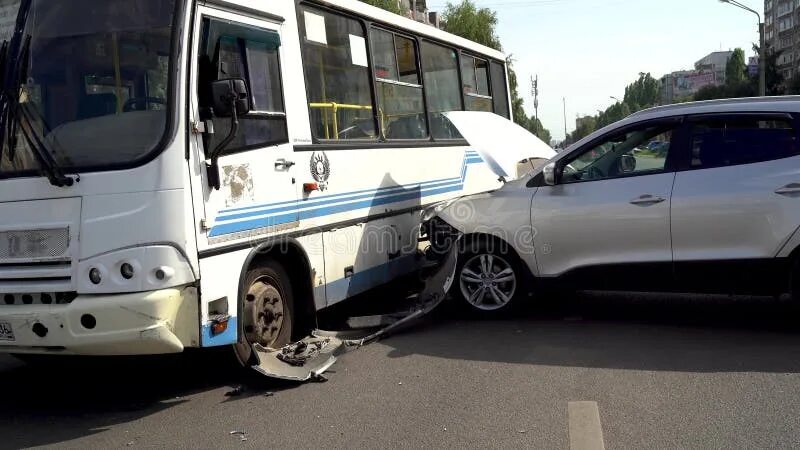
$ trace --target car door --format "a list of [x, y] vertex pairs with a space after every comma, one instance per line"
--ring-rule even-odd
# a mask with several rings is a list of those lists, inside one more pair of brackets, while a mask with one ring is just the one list
[[676, 177], [672, 205], [672, 229], [675, 266], [679, 281], [691, 284], [692, 290], [732, 290], [754, 281], [766, 284], [773, 273], [768, 266], [776, 262], [774, 257], [800, 224], [800, 149], [798, 143], [797, 120], [789, 114], [706, 114], [688, 119], [689, 143], [687, 154]]
[[653, 282], [668, 282], [671, 268], [670, 221], [670, 199], [674, 177], [674, 156], [680, 145], [680, 117], [630, 125], [593, 140], [560, 160], [556, 165], [556, 185], [539, 187], [532, 200], [531, 219], [534, 230], [537, 266], [541, 277], [568, 276], [571, 285], [578, 288], [619, 289], [656, 288]]
[[[196, 182], [201, 184], [195, 195], [196, 204], [204, 210], [205, 239], [200, 239], [201, 250], [245, 237], [298, 226], [298, 191], [296, 186], [293, 148], [289, 141], [283, 94], [280, 60], [283, 54], [279, 23], [209, 7], [199, 7], [196, 35], [197, 48], [194, 60], [191, 107], [195, 125], [193, 137], [194, 153], [199, 171]], [[242, 79], [247, 89], [250, 112], [238, 118], [237, 132], [232, 135], [233, 119], [215, 111], [213, 83], [225, 79]], [[215, 167], [213, 156], [218, 155]]]

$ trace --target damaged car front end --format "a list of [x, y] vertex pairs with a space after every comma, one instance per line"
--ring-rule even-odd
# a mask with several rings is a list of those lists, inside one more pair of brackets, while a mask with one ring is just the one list
[[[519, 254], [518, 249], [529, 249], [532, 256], [534, 231], [531, 227], [527, 211], [532, 193], [524, 187], [528, 179], [539, 172], [546, 162], [556, 155], [555, 151], [526, 130], [511, 122], [490, 113], [454, 112], [446, 115], [504, 184], [498, 190], [464, 197], [433, 205], [425, 210], [422, 217], [421, 239], [430, 242], [425, 254], [429, 265], [434, 266], [450, 255], [456, 259], [455, 279], [451, 294], [471, 310], [482, 315], [493, 315], [508, 311], [519, 297], [526, 295], [526, 284], [532, 269], [528, 263], [531, 259]], [[531, 164], [530, 168], [520, 171], [520, 164]]]

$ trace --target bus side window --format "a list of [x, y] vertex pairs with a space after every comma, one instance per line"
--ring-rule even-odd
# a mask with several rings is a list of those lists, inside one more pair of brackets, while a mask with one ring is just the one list
[[223, 150], [223, 155], [288, 142], [288, 135], [280, 75], [279, 55], [280, 37], [277, 33], [241, 24], [205, 18], [203, 22], [203, 39], [199, 64], [199, 101], [203, 119], [213, 119], [215, 134], [205, 135], [205, 148], [214, 148], [230, 131], [230, 118], [214, 118], [209, 84], [216, 80], [227, 78], [243, 78], [247, 84], [250, 96], [251, 112], [247, 115], [239, 118], [240, 128], [236, 138]]
[[370, 34], [373, 51], [373, 59], [379, 110], [379, 121], [383, 136], [387, 139], [423, 139], [428, 137], [428, 133], [422, 87], [417, 64], [417, 47], [415, 41], [404, 36], [378, 29], [372, 29]]
[[433, 139], [458, 139], [463, 137], [452, 124], [442, 113], [452, 111], [462, 111], [462, 96], [459, 87], [459, 74], [458, 59], [456, 50], [428, 42], [424, 40], [421, 46], [424, 85], [426, 90], [428, 107], [430, 112], [431, 122], [430, 126]]
[[492, 99], [489, 90], [488, 62], [462, 53], [461, 61], [462, 71], [462, 79], [465, 105], [465, 109], [469, 111], [482, 111], [493, 112], [493, 107]]
[[360, 22], [329, 12], [303, 7], [301, 11], [300, 19], [303, 60], [312, 129], [315, 138], [327, 140], [349, 139], [374, 140], [377, 136], [375, 115], [372, 109], [372, 95], [367, 53], [365, 29]]
[[491, 79], [492, 93], [495, 113], [506, 118], [510, 118], [510, 111], [508, 101], [508, 96], [504, 64], [494, 61], [490, 62], [491, 72]]

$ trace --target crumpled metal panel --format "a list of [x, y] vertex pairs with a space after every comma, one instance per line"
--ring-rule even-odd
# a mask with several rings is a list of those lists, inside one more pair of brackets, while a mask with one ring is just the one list
[[410, 325], [431, 312], [444, 300], [454, 280], [457, 258], [457, 245], [453, 245], [451, 252], [435, 273], [425, 281], [425, 286], [418, 296], [418, 300], [410, 310], [405, 313], [395, 313], [384, 315], [351, 318], [348, 322], [355, 325], [381, 324], [385, 326], [377, 331], [367, 334], [363, 331], [358, 330], [336, 331], [314, 330], [311, 335], [300, 341], [288, 345], [280, 349], [269, 349], [258, 345], [254, 346], [259, 363], [252, 368], [265, 376], [279, 379], [297, 381], [326, 381], [322, 374], [336, 362], [336, 356], [368, 344]]

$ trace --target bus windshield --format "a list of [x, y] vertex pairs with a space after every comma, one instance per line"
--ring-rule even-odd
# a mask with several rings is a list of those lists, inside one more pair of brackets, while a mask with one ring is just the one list
[[[167, 131], [172, 32], [177, 0], [52, 0], [0, 0], [0, 33], [12, 44], [8, 54], [20, 54], [18, 67], [9, 67], [8, 73], [22, 74], [20, 81], [19, 106], [26, 113], [17, 115], [27, 121], [13, 148], [7, 148], [11, 140], [6, 137], [0, 158], [0, 178], [40, 170], [40, 160], [30, 147], [33, 141], [45, 148], [59, 167], [69, 170], [99, 170], [132, 164], [156, 150]], [[12, 38], [20, 4], [29, 8], [23, 33], [15, 50]], [[7, 86], [15, 91], [17, 86]]]

